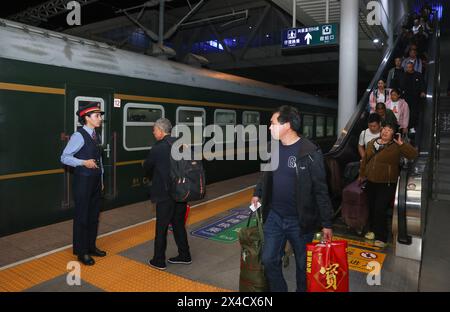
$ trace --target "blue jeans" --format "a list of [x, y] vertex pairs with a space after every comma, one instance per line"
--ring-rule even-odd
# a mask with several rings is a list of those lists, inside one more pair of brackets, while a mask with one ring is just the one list
[[271, 210], [264, 225], [264, 243], [262, 257], [262, 261], [271, 292], [287, 292], [288, 288], [282, 272], [282, 259], [287, 239], [293, 248], [295, 254], [297, 291], [302, 292], [306, 291], [306, 244], [312, 241], [314, 233], [302, 233], [299, 224], [298, 217], [288, 218], [283, 218]]

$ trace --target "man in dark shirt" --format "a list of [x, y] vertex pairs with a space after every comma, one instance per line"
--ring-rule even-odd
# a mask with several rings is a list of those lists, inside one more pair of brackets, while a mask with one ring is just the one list
[[170, 195], [170, 167], [171, 147], [176, 139], [170, 136], [172, 127], [170, 121], [164, 117], [156, 121], [153, 130], [153, 134], [157, 141], [150, 151], [146, 160], [144, 161], [143, 166], [152, 178], [152, 183], [150, 191], [150, 198], [152, 202], [156, 203], [156, 226], [155, 231], [154, 254], [153, 259], [149, 260], [149, 265], [157, 269], [162, 270], [166, 270], [166, 260], [165, 255], [167, 244], [167, 233], [169, 224], [172, 223], [173, 232], [179, 255], [175, 257], [168, 259], [168, 263], [181, 264], [189, 264], [192, 262], [188, 243], [184, 220], [187, 207], [185, 202], [175, 202]]
[[388, 74], [387, 81], [387, 88], [391, 89], [393, 88], [397, 88], [399, 87], [399, 83], [403, 74], [404, 74], [404, 70], [402, 66], [402, 60], [400, 57], [396, 57], [398, 58], [395, 58], [395, 67], [390, 70]]
[[380, 123], [381, 127], [385, 127], [388, 124], [393, 126], [396, 133], [399, 130], [398, 121], [395, 115], [391, 109], [387, 109], [385, 103], [379, 102], [381, 103], [377, 103], [375, 112], [380, 116]]
[[408, 63], [406, 66], [406, 70], [400, 81], [400, 87], [402, 94], [402, 96], [408, 104], [410, 109], [410, 114], [409, 129], [416, 128], [418, 125], [418, 118], [423, 108], [422, 106], [421, 99], [426, 97], [425, 91], [425, 83], [422, 74], [415, 71], [414, 68], [414, 63]]
[[[261, 200], [264, 225], [264, 243], [262, 255], [262, 261], [271, 291], [287, 291], [287, 285], [282, 273], [281, 260], [285, 244], [289, 241], [295, 253], [296, 269], [297, 291], [306, 291], [306, 244], [312, 241], [315, 231], [322, 228], [324, 240], [331, 240], [332, 234], [332, 207], [329, 197], [322, 153], [318, 147], [307, 139], [299, 136], [300, 126], [300, 117], [296, 108], [288, 106], [283, 106], [272, 115], [270, 131], [273, 137], [280, 141], [278, 163], [278, 167], [264, 173], [261, 179], [256, 186], [252, 203], [255, 207]], [[273, 150], [272, 161], [276, 158], [277, 151]]]

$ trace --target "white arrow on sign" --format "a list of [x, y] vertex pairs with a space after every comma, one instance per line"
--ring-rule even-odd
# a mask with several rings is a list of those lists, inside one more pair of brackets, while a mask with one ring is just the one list
[[309, 33], [308, 32], [306, 36], [305, 37], [306, 42], [307, 40], [307, 45], [309, 45], [311, 40], [312, 40], [312, 35]]

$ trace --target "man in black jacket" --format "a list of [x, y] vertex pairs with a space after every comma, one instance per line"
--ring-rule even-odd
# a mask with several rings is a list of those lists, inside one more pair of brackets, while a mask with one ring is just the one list
[[423, 110], [421, 99], [422, 98], [426, 97], [425, 90], [426, 86], [422, 74], [414, 70], [414, 63], [407, 63], [405, 72], [400, 79], [400, 87], [402, 94], [402, 96], [408, 104], [410, 109], [410, 114], [409, 129], [417, 128], [418, 124], [418, 119], [420, 114]]
[[170, 167], [171, 147], [176, 139], [170, 136], [172, 127], [170, 121], [164, 117], [156, 121], [153, 130], [153, 134], [157, 141], [150, 151], [143, 165], [152, 180], [150, 191], [150, 198], [152, 202], [156, 203], [156, 227], [155, 232], [154, 255], [153, 259], [149, 260], [149, 265], [157, 269], [164, 270], [166, 269], [165, 253], [167, 244], [167, 232], [169, 224], [172, 223], [174, 237], [178, 248], [179, 255], [168, 260], [169, 263], [184, 264], [191, 264], [191, 258], [184, 221], [186, 210], [186, 203], [182, 202], [175, 202], [170, 195]]
[[282, 272], [281, 259], [287, 239], [295, 250], [297, 291], [306, 291], [306, 244], [312, 241], [314, 233], [319, 227], [323, 228], [323, 240], [332, 240], [332, 207], [329, 197], [323, 158], [320, 149], [306, 138], [302, 138], [297, 134], [300, 130], [300, 117], [298, 112], [294, 107], [282, 106], [272, 116], [270, 129], [273, 137], [280, 141], [279, 148], [278, 167], [264, 173], [255, 190], [251, 204], [255, 205], [261, 200], [264, 225], [264, 244], [262, 256], [262, 260], [271, 291], [287, 291], [287, 285]]

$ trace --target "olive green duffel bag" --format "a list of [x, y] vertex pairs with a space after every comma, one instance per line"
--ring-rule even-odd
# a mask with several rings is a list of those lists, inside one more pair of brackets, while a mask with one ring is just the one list
[[240, 271], [239, 286], [239, 292], [261, 292], [268, 291], [268, 284], [264, 272], [264, 268], [261, 261], [263, 242], [262, 216], [257, 209], [255, 218], [252, 218], [253, 212], [249, 217], [246, 227], [241, 229], [239, 233], [239, 240], [241, 247]]

